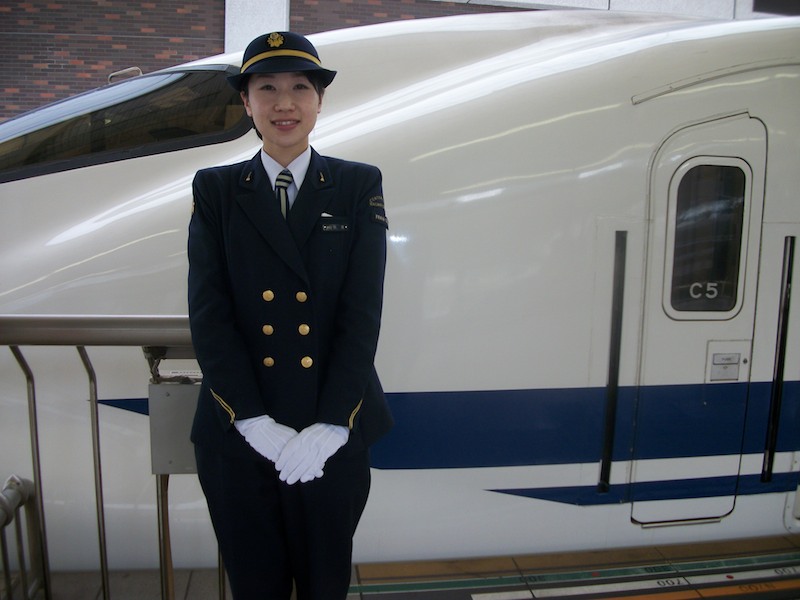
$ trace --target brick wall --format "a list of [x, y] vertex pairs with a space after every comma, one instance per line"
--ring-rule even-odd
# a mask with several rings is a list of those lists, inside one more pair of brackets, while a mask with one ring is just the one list
[[[224, 0], [3, 0], [0, 10], [0, 122], [28, 110], [104, 84], [110, 73], [136, 65], [147, 72], [222, 52], [224, 47]], [[401, 19], [503, 10], [504, 8], [422, 0], [295, 0], [290, 12], [291, 27], [298, 32], [307, 33]]]
[[0, 8], [0, 120], [30, 109], [106, 83], [109, 74], [129, 66], [139, 66], [146, 72], [223, 51], [224, 1], [189, 2], [178, 0], [30, 0], [24, 1], [4, 0]]
[[521, 10], [504, 7], [475, 4], [421, 0], [292, 0], [290, 15], [290, 27], [295, 31], [305, 34], [356, 26], [408, 19], [464, 14], [469, 14], [515, 10]]

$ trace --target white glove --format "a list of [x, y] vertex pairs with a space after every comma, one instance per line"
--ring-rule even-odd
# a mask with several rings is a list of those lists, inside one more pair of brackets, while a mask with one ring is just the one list
[[346, 427], [323, 423], [316, 423], [302, 430], [298, 435], [287, 442], [276, 463], [276, 469], [281, 472], [278, 478], [290, 485], [300, 481], [304, 483], [310, 481], [323, 475], [323, 468], [327, 460], [348, 441], [350, 430]]
[[234, 421], [234, 425], [247, 442], [260, 454], [271, 461], [276, 462], [288, 441], [297, 436], [297, 432], [292, 428], [278, 423], [267, 415]]

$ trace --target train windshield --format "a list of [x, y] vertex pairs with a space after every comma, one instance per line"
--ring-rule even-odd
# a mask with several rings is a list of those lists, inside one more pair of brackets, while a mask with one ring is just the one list
[[137, 77], [88, 92], [25, 114], [0, 125], [0, 182], [92, 165], [206, 145], [236, 139], [251, 129], [251, 123], [244, 112], [239, 94], [226, 82], [227, 70], [220, 68], [213, 70], [203, 70], [161, 73]]

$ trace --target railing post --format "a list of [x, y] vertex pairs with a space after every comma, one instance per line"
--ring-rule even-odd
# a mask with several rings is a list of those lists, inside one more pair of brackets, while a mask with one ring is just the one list
[[[13, 521], [16, 537], [17, 556], [19, 567], [19, 584], [23, 600], [29, 600], [34, 597], [39, 597], [38, 592], [44, 589], [44, 575], [42, 558], [39, 554], [40, 547], [36, 542], [38, 527], [38, 521], [35, 517], [37, 511], [34, 482], [12, 475], [6, 480], [0, 493], [0, 553], [2, 561], [6, 594], [4, 596], [9, 600], [15, 597], [5, 532], [8, 525]], [[25, 551], [26, 546], [20, 518], [20, 511], [24, 505], [27, 519], [28, 537], [27, 547], [28, 551], [28, 559], [26, 562]], [[28, 578], [29, 572], [33, 579]]]
[[169, 503], [168, 496], [169, 474], [156, 474], [159, 544], [160, 575], [161, 583], [161, 600], [174, 600], [174, 572], [173, 568], [169, 522]]
[[[39, 445], [38, 422], [36, 403], [35, 385], [33, 373], [18, 346], [13, 345], [9, 347], [25, 376], [27, 389], [33, 475], [34, 490], [37, 518], [36, 538], [35, 542], [38, 546], [38, 552], [42, 562], [42, 581], [45, 600], [52, 600], [52, 591], [50, 577], [49, 557], [47, 544], [40, 458]], [[33, 539], [28, 543], [34, 543]]]
[[[5, 525], [3, 517], [5, 512], [2, 501], [0, 497], [0, 564], [2, 564], [4, 588], [9, 599], [12, 598], [13, 590], [13, 584], [11, 576], [9, 556], [5, 533]], [[0, 594], [0, 598], [2, 598], [2, 594]]]
[[105, 521], [100, 449], [98, 404], [96, 375], [84, 346], [78, 346], [77, 349], [83, 363], [89, 379], [89, 393], [93, 457], [95, 487], [100, 558], [103, 598], [108, 600], [110, 596], [108, 564], [107, 557]]

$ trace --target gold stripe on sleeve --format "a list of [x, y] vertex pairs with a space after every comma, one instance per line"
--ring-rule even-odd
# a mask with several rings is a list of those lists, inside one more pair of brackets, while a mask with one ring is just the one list
[[211, 392], [214, 398], [230, 416], [230, 423], [233, 424], [235, 419], [235, 412], [212, 388]]
[[351, 414], [349, 420], [349, 429], [352, 430], [354, 426], [354, 421], [357, 414], [361, 408], [363, 403], [363, 398], [362, 398]]

